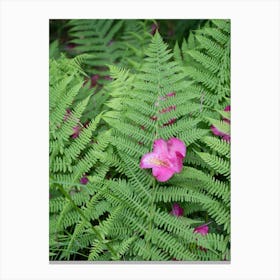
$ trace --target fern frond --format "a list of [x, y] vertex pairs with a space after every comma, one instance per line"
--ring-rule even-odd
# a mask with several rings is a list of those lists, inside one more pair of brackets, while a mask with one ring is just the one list
[[217, 172], [226, 176], [228, 176], [230, 173], [230, 166], [229, 162], [218, 157], [217, 156], [206, 153], [198, 153], [199, 156], [210, 166]]
[[81, 53], [90, 54], [92, 58], [86, 61], [87, 66], [87, 70], [89, 74], [101, 75], [103, 79], [102, 78], [97, 82], [102, 83], [106, 83], [106, 79], [104, 80], [105, 76], [109, 75], [107, 65], [112, 64], [120, 59], [122, 54], [122, 47], [120, 43], [113, 41], [116, 34], [119, 31], [123, 24], [123, 21], [119, 20], [118, 21], [108, 20], [77, 20], [70, 20], [69, 24], [70, 28], [69, 33], [71, 39], [70, 42], [76, 44], [75, 51], [77, 53]]
[[228, 159], [230, 156], [230, 147], [229, 143], [223, 140], [221, 140], [216, 137], [207, 136], [201, 140], [207, 145], [214, 151], [218, 153], [223, 156], [227, 157]]
[[147, 20], [143, 21], [137, 20], [127, 20], [124, 24], [124, 29], [122, 37], [123, 46], [123, 56], [124, 58], [121, 64], [128, 67], [131, 67], [136, 70], [139, 70], [142, 64], [142, 59], [144, 58], [146, 45], [147, 46], [150, 42], [152, 36], [149, 31], [149, 28], [153, 21]]
[[[206, 93], [207, 103], [212, 106], [218, 103], [222, 103], [229, 96], [230, 86], [229, 88], [230, 78], [230, 22], [226, 20], [212, 20], [209, 24], [190, 35], [189, 42], [182, 45], [182, 58], [181, 62], [184, 66], [185, 72], [191, 79], [195, 81], [195, 85], [200, 86], [200, 91]], [[211, 104], [211, 98], [214, 102]]]

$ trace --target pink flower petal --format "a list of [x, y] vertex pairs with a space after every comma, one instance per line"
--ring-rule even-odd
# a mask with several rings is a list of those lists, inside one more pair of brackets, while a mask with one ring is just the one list
[[140, 168], [144, 169], [147, 168], [152, 168], [156, 165], [153, 163], [155, 159], [158, 159], [158, 154], [154, 153], [156, 152], [150, 152], [152, 153], [148, 153], [142, 156], [140, 163]]
[[167, 123], [165, 123], [163, 124], [163, 128], [165, 126], [171, 125], [175, 123], [177, 119], [175, 118], [170, 119]]
[[183, 216], [184, 212], [184, 209], [180, 207], [180, 205], [176, 203], [174, 203], [172, 207], [172, 209], [171, 214], [178, 217], [181, 216]]
[[66, 109], [66, 112], [63, 119], [65, 121], [67, 121], [69, 117], [70, 117], [72, 113], [71, 109], [67, 108], [69, 109]]
[[[213, 125], [210, 128], [213, 134], [218, 136], [222, 137], [222, 139], [228, 142], [230, 142], [231, 137], [230, 136], [230, 135], [223, 132], [219, 131], [219, 129]], [[224, 110], [225, 112], [229, 112], [231, 109], [230, 105], [229, 105], [227, 106], [226, 106]], [[226, 123], [230, 124], [230, 120], [226, 118], [221, 119]]]
[[167, 143], [169, 153], [173, 156], [177, 156], [176, 153], [176, 152], [180, 154], [181, 154], [182, 157], [185, 157], [186, 155], [186, 147], [184, 143], [184, 142], [177, 138], [171, 138]]
[[227, 134], [223, 135], [222, 139], [228, 142], [230, 142], [231, 138], [231, 136]]
[[176, 93], [175, 92], [171, 92], [165, 95], [168, 97], [176, 96], [175, 95]]
[[199, 226], [194, 229], [194, 233], [199, 233], [204, 236], [204, 235], [208, 234], [209, 227], [207, 227], [209, 226], [205, 224], [200, 226]]
[[73, 132], [74, 132], [71, 136], [73, 139], [77, 138], [77, 136], [78, 138], [81, 131], [81, 129], [79, 125], [78, 125], [74, 127], [73, 128]]
[[168, 147], [166, 141], [162, 139], [158, 139], [154, 141], [153, 147], [153, 151], [158, 154], [165, 155], [169, 154], [168, 153]]
[[230, 105], [229, 105], [225, 107], [224, 111], [230, 111], [231, 109]]
[[231, 138], [229, 134], [226, 134], [218, 130], [216, 127], [212, 125], [211, 128], [211, 130], [215, 136], [216, 135], [222, 137], [222, 139], [228, 142], [230, 142]]
[[84, 176], [80, 179], [80, 183], [86, 185], [88, 182], [89, 181], [87, 177], [85, 176]]
[[221, 131], [217, 130], [219, 129], [217, 128], [213, 125], [212, 124], [211, 129], [212, 133], [215, 135], [219, 136], [223, 136], [224, 135]]
[[176, 156], [171, 158], [170, 161], [172, 163], [172, 167], [175, 172], [178, 173], [182, 171], [183, 165], [183, 159], [184, 157], [180, 154], [182, 153], [176, 152], [175, 151]]
[[176, 106], [175, 105], [173, 106], [174, 105], [170, 106], [161, 110], [161, 111], [158, 112], [162, 114], [169, 112], [173, 110], [176, 110]]
[[95, 87], [97, 84], [98, 78], [99, 80], [99, 76], [97, 73], [96, 75], [92, 75], [91, 78], [91, 84], [90, 88]]
[[174, 175], [174, 171], [172, 169], [164, 167], [153, 167], [152, 172], [153, 176], [160, 182], [164, 182], [168, 180]]
[[151, 27], [151, 30], [150, 34], [154, 36], [156, 32], [159, 28], [157, 24], [153, 23]]

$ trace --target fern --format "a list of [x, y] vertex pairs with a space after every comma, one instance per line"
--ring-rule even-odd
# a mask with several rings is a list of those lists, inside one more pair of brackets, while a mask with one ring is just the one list
[[204, 104], [210, 106], [216, 106], [216, 104], [220, 104], [221, 108], [225, 105], [225, 101], [229, 98], [230, 84], [230, 22], [226, 20], [212, 20], [209, 25], [195, 32], [189, 38], [188, 44], [184, 43], [182, 47], [182, 57], [176, 56], [184, 66], [185, 72], [191, 79], [195, 81], [196, 91], [198, 95], [204, 94]]
[[104, 77], [109, 74], [108, 70], [106, 66], [109, 64], [111, 64], [120, 59], [122, 53], [120, 44], [117, 42], [113, 42], [114, 37], [117, 32], [123, 25], [123, 21], [103, 20], [70, 20], [68, 24], [70, 27], [69, 34], [73, 39], [69, 42], [76, 44], [75, 51], [79, 54], [84, 53], [89, 54], [93, 57], [87, 60], [88, 71], [90, 74], [94, 74], [101, 75], [103, 79], [100, 80], [104, 83], [106, 80]]
[[121, 40], [123, 47], [123, 53], [122, 57], [121, 66], [126, 66], [124, 67], [130, 68], [135, 71], [140, 70], [142, 63], [145, 53], [145, 48], [149, 43], [151, 39], [152, 35], [150, 33], [150, 26], [154, 23], [150, 20], [140, 21], [142, 20], [128, 20], [124, 22], [124, 29], [123, 34]]

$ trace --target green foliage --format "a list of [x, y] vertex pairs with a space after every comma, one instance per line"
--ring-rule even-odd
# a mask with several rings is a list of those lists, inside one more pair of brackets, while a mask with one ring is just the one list
[[[172, 51], [158, 31], [152, 36], [148, 30], [154, 21], [72, 20], [67, 23], [72, 43], [76, 43], [74, 58], [66, 58], [64, 54], [58, 56], [56, 51], [57, 43], [52, 44], [50, 54], [50, 198], [49, 206], [50, 220], [50, 260], [129, 261], [169, 261], [174, 259], [188, 261], [221, 261], [230, 258], [230, 144], [221, 136], [215, 136], [210, 129], [214, 125], [224, 136], [230, 133], [230, 112], [223, 111], [230, 101], [230, 75], [229, 71], [230, 53], [230, 23], [226, 20], [212, 20], [191, 33], [181, 46], [177, 43]], [[183, 170], [165, 182], [157, 182], [150, 171], [139, 167], [141, 157], [152, 150], [154, 140], [161, 138], [167, 140], [173, 137], [179, 138], [187, 145], [187, 151]], [[84, 80], [93, 74], [101, 75], [100, 86], [92, 89]], [[176, 217], [170, 214], [173, 203], [179, 203], [184, 210], [184, 216]], [[205, 235], [194, 233], [196, 227], [209, 222], [209, 233]], [[85, 176], [89, 181], [85, 183], [80, 179]], [[110, 76], [112, 80], [105, 80], [104, 76]], [[78, 136], [73, 129], [79, 127]]]
[[109, 75], [106, 65], [111, 64], [120, 59], [122, 52], [120, 43], [113, 42], [114, 36], [118, 31], [122, 27], [123, 21], [104, 20], [74, 20], [70, 20], [68, 24], [69, 24], [70, 28], [69, 33], [70, 38], [74, 38], [69, 42], [76, 44], [76, 46], [74, 49], [77, 54], [85, 53], [90, 54], [94, 54], [98, 53], [98, 55], [93, 55], [92, 58], [87, 60], [86, 63], [89, 73], [94, 74], [99, 74], [104, 76]]
[[124, 30], [121, 39], [122, 49], [123, 47], [122, 59], [120, 62], [120, 66], [124, 66], [131, 69], [133, 71], [137, 71], [141, 66], [143, 61], [145, 49], [150, 42], [152, 36], [150, 33], [151, 26], [154, 22], [150, 20], [141, 21], [143, 20], [125, 20], [124, 23]]
[[208, 106], [218, 109], [223, 109], [229, 102], [228, 100], [230, 96], [230, 22], [227, 20], [211, 20], [208, 25], [203, 28], [193, 32], [188, 39], [188, 43], [184, 42], [182, 45], [181, 56], [178, 56], [178, 46], [176, 50], [178, 59], [184, 67], [186, 75], [192, 80], [194, 80], [193, 89], [199, 95], [203, 96], [203, 103]]

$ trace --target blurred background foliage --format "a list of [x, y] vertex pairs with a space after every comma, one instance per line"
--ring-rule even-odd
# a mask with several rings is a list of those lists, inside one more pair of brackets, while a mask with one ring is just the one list
[[[200, 19], [175, 19], [177, 20], [169, 19], [162, 19], [158, 20], [140, 20], [146, 22], [150, 22], [150, 31], [151, 33], [155, 31], [155, 27], [156, 25], [162, 37], [166, 43], [168, 43], [170, 48], [173, 48], [177, 40], [180, 46], [184, 38], [188, 38], [191, 31], [198, 29], [205, 25], [208, 20]], [[66, 52], [71, 57], [71, 50], [74, 46], [70, 41], [69, 31], [72, 27], [68, 24], [70, 20], [64, 19], [54, 19], [50, 21], [50, 37], [49, 35], [50, 44], [57, 40], [59, 49], [55, 51]], [[124, 32], [125, 26], [123, 26], [118, 32], [117, 36], [121, 36]], [[132, 19], [130, 20], [126, 20], [126, 22], [133, 22], [140, 21]]]

